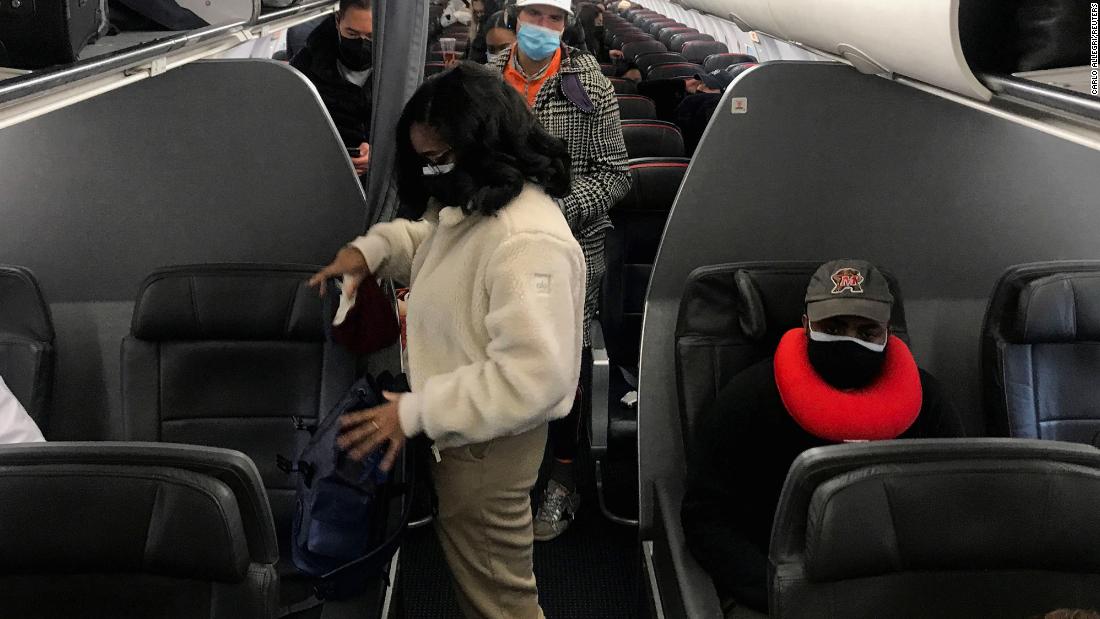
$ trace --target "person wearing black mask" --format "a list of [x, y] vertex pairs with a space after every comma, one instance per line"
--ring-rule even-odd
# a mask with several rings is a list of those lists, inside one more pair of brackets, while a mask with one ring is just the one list
[[305, 47], [292, 58], [291, 65], [302, 73], [314, 84], [346, 147], [359, 154], [351, 159], [357, 175], [365, 175], [369, 162], [371, 113], [372, 109], [373, 23], [371, 0], [340, 0], [337, 13], [319, 24], [308, 37]]
[[773, 517], [789, 466], [804, 449], [851, 441], [965, 436], [960, 418], [942, 395], [934, 377], [919, 368], [905, 343], [888, 330], [894, 300], [884, 275], [867, 261], [845, 259], [825, 263], [815, 272], [807, 289], [803, 325], [784, 334], [773, 356], [738, 373], [719, 393], [713, 403], [700, 416], [692, 437], [686, 490], [681, 513], [686, 540], [693, 555], [712, 578], [727, 617], [742, 617], [741, 607], [767, 612], [767, 558]]
[[569, 414], [580, 374], [586, 275], [584, 255], [555, 199], [568, 195], [571, 185], [569, 149], [563, 141], [550, 135], [528, 108], [526, 101], [492, 69], [466, 61], [425, 81], [407, 103], [396, 128], [396, 175], [398, 195], [412, 217], [377, 224], [339, 251], [334, 261], [310, 280], [318, 287], [329, 277], [346, 276], [343, 292], [348, 297], [362, 278], [383, 277], [410, 284], [407, 306], [408, 373], [412, 390], [374, 408], [349, 414], [342, 421], [340, 444], [354, 459], [385, 448], [387, 469], [408, 438], [423, 433], [434, 441], [439, 453], [431, 463], [431, 478], [438, 498], [435, 528], [454, 581], [459, 607], [467, 618], [542, 619], [533, 565], [534, 533], [530, 494], [539, 474], [550, 422]]

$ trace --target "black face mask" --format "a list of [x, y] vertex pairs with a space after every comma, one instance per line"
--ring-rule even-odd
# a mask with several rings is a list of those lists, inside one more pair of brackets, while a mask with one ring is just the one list
[[426, 191], [428, 195], [438, 201], [444, 206], [456, 206], [465, 208], [473, 193], [471, 186], [472, 182], [467, 175], [456, 170], [445, 174], [423, 177]]
[[864, 387], [874, 381], [880, 373], [885, 359], [885, 352], [874, 352], [854, 342], [847, 341], [829, 342], [822, 342], [809, 339], [808, 344], [808, 354], [810, 363], [818, 374], [830, 385], [839, 389], [854, 389]]
[[601, 26], [595, 26], [594, 29], [594, 34], [596, 37], [600, 37], [602, 38], [605, 32], [605, 27]]
[[372, 65], [373, 55], [373, 44], [372, 40], [355, 38], [351, 39], [339, 36], [338, 54], [340, 62], [351, 71], [362, 71], [368, 68]]

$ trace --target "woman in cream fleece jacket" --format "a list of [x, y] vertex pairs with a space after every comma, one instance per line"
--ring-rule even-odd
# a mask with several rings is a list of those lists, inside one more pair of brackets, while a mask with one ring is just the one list
[[398, 189], [404, 207], [425, 213], [419, 222], [402, 219], [376, 225], [337, 254], [335, 261], [310, 280], [314, 285], [333, 275], [387, 277], [410, 284], [407, 324], [411, 393], [391, 397], [389, 404], [345, 416], [340, 444], [355, 458], [387, 445], [387, 467], [408, 437], [424, 432], [443, 451], [432, 471], [440, 506], [436, 529], [455, 580], [460, 605], [466, 616], [517, 619], [542, 617], [533, 570], [533, 535], [529, 495], [543, 456], [548, 422], [568, 414], [578, 382], [585, 287], [584, 256], [554, 198], [569, 192], [569, 156], [564, 143], [544, 132], [519, 95], [487, 69], [465, 63], [426, 82], [408, 102], [398, 127]]

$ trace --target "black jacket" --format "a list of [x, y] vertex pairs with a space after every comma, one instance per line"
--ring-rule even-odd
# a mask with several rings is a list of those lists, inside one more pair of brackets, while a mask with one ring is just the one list
[[[803, 430], [784, 409], [775, 381], [772, 357], [737, 374], [719, 393], [714, 403], [700, 416], [692, 442], [693, 449], [688, 459], [687, 489], [682, 506], [682, 520], [689, 550], [711, 576], [721, 598], [767, 612], [767, 563], [772, 521], [789, 467], [800, 453], [810, 448], [832, 444]], [[964, 436], [961, 419], [941, 394], [937, 380], [922, 370], [923, 405], [916, 421], [900, 438], [924, 438]]]
[[722, 93], [699, 93], [685, 97], [676, 108], [674, 123], [681, 129], [684, 141], [686, 157], [691, 157], [694, 153], [710, 120], [722, 97]]
[[370, 143], [370, 130], [372, 103], [372, 79], [368, 78], [365, 84], [360, 87], [344, 79], [337, 67], [338, 57], [338, 32], [336, 27], [335, 16], [331, 16], [315, 28], [308, 38], [305, 47], [293, 57], [291, 65], [305, 75], [316, 87], [345, 145], [349, 147], [357, 147], [364, 142]]

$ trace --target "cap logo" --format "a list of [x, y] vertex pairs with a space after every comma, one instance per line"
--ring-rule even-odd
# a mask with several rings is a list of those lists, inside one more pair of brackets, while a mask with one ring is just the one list
[[830, 278], [834, 284], [831, 294], [840, 294], [846, 291], [849, 291], [854, 294], [863, 294], [862, 283], [865, 279], [858, 270], [851, 268], [843, 268], [836, 271]]

